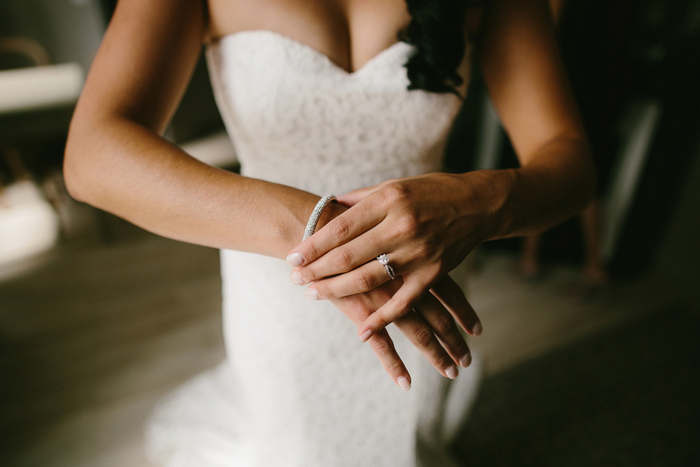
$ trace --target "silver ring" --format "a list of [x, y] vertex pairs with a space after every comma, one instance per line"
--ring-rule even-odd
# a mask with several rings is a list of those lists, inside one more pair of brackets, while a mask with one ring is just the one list
[[388, 256], [385, 254], [381, 254], [376, 258], [385, 268], [388, 274], [392, 280], [395, 279], [395, 273], [393, 269], [390, 265]]

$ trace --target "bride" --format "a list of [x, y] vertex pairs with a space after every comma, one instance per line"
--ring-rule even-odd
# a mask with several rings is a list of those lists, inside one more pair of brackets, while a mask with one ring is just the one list
[[[65, 161], [65, 178], [71, 195], [163, 236], [221, 249], [224, 331], [228, 359], [216, 370], [193, 380], [163, 402], [149, 427], [152, 452], [169, 465], [216, 466], [403, 466], [452, 465], [445, 448], [465, 414], [473, 385], [473, 370], [458, 371], [473, 359], [461, 331], [478, 336], [482, 325], [455, 282], [448, 276], [477, 244], [490, 239], [526, 234], [553, 225], [583, 207], [591, 197], [593, 178], [585, 136], [559, 59], [548, 7], [542, 0], [492, 0], [472, 5], [466, 0], [121, 0], [92, 66], [70, 128]], [[521, 161], [519, 169], [450, 174], [440, 172], [445, 141], [466, 91], [472, 50], [480, 66], [494, 104]], [[202, 164], [161, 137], [186, 87], [204, 42], [217, 103], [242, 164], [241, 176]], [[302, 241], [304, 230], [317, 233]]]

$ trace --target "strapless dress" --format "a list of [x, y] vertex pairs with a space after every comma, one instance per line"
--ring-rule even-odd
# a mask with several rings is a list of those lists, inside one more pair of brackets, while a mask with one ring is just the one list
[[[455, 465], [446, 451], [474, 399], [478, 371], [473, 365], [453, 381], [443, 378], [393, 326], [388, 329], [414, 380], [411, 391], [404, 392], [388, 377], [368, 345], [360, 343], [355, 326], [330, 303], [311, 301], [303, 297], [303, 288], [290, 284], [290, 268], [283, 260], [222, 249], [223, 326], [227, 357], [218, 367], [191, 380], [161, 401], [147, 424], [147, 450], [154, 461], [170, 466], [206, 467], [225, 466], [248, 467], [422, 467]], [[392, 178], [413, 176], [441, 170], [446, 139], [462, 102], [456, 95], [407, 90], [408, 80], [404, 66], [413, 46], [399, 41], [350, 74], [313, 48], [279, 33], [258, 30], [233, 33], [207, 48], [206, 55], [216, 100], [240, 161], [243, 175], [292, 186], [320, 195], [328, 193], [340, 194]], [[466, 80], [460, 91], [465, 91], [470, 57], [466, 56], [460, 69]]]

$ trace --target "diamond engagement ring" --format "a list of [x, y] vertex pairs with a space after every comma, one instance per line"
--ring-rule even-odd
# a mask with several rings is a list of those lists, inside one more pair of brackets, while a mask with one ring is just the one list
[[377, 257], [377, 259], [385, 268], [388, 274], [392, 280], [395, 279], [395, 273], [393, 269], [390, 265], [388, 256], [386, 254], [382, 254]]

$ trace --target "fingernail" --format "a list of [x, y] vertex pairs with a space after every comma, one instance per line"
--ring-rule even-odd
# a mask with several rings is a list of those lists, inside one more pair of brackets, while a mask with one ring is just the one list
[[295, 267], [302, 265], [304, 263], [304, 259], [302, 255], [298, 252], [296, 252], [291, 254], [285, 259], [290, 266]]
[[319, 300], [319, 294], [317, 290], [313, 288], [307, 287], [304, 293], [305, 297], [311, 299], [315, 300]]
[[366, 342], [371, 336], [372, 335], [372, 331], [371, 330], [367, 330], [360, 337], [362, 342]]
[[458, 374], [458, 371], [456, 365], [452, 365], [446, 369], [445, 372], [448, 377], [448, 378], [453, 379], [457, 378]]
[[475, 336], [479, 336], [482, 332], [482, 326], [480, 322], [478, 322], [473, 326], [472, 331]]
[[303, 281], [300, 274], [296, 271], [291, 273], [290, 280], [293, 285], [302, 285]]
[[461, 366], [465, 368], [469, 366], [471, 364], [472, 358], [470, 353], [467, 354], [461, 358], [459, 362]]
[[410, 390], [411, 386], [411, 384], [407, 378], [403, 376], [397, 378], [397, 382], [399, 386], [402, 390], [406, 391]]

